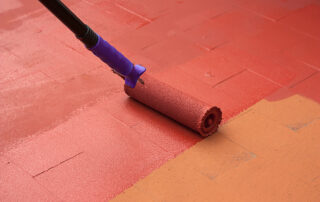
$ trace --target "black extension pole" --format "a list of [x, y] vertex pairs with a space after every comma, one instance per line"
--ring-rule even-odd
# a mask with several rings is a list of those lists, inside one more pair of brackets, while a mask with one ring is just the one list
[[90, 27], [85, 24], [69, 9], [59, 0], [38, 0], [50, 11], [63, 23], [75, 34], [77, 38], [83, 42], [87, 48], [89, 50], [98, 57], [105, 63], [110, 66], [113, 70], [115, 72], [125, 79], [125, 84], [133, 88], [136, 86], [137, 81], [142, 81], [139, 77], [146, 71], [145, 67], [139, 65], [135, 65], [120, 52], [100, 36], [93, 31]]
[[98, 37], [94, 31], [92, 31], [90, 27], [85, 24], [68, 8], [59, 0], [38, 0], [63, 23], [75, 34], [77, 38], [83, 42], [86, 46], [88, 48], [90, 48], [96, 45], [98, 40]]

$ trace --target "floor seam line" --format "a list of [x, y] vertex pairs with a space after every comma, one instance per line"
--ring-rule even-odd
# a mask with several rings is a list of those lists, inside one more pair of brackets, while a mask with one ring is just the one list
[[39, 173], [32, 176], [34, 178], [36, 178], [41, 175], [55, 168], [68, 161], [73, 159], [78, 156], [84, 153], [83, 151], [81, 152], [80, 152], [66, 159], [51, 167]]
[[313, 73], [307, 77], [300, 81], [294, 84], [293, 84], [287, 88], [291, 89], [300, 84], [306, 80], [316, 75], [317, 74], [319, 73], [317, 71]]

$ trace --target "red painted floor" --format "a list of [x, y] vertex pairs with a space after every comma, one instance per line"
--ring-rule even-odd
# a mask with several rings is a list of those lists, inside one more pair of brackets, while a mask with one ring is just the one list
[[[103, 201], [112, 198], [167, 161], [201, 140], [197, 134], [148, 108], [128, 98], [123, 91], [123, 81], [115, 75], [83, 46], [72, 34], [37, 1], [8, 0], [0, 3], [0, 188], [0, 201], [7, 201], [51, 201]], [[320, 103], [320, 27], [320, 3], [316, 0], [294, 0], [290, 1], [264, 0], [145, 0], [141, 1], [129, 0], [64, 0], [66, 4], [97, 32], [135, 62], [146, 66], [149, 73], [172, 86], [208, 103], [222, 107], [224, 122], [264, 98], [277, 99], [298, 93]]]

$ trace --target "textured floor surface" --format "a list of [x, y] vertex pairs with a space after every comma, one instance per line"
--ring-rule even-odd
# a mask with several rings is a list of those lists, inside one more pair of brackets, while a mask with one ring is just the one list
[[97, 32], [135, 62], [146, 66], [149, 73], [168, 84], [210, 104], [220, 106], [223, 112], [223, 123], [218, 133], [203, 140], [195, 133], [148, 108], [128, 98], [123, 91], [123, 82], [76, 40], [72, 34], [37, 1], [25, 0], [0, 1], [0, 201], [104, 201], [112, 199], [118, 201], [320, 201], [320, 72], [320, 0], [105, 0], [64, 0], [66, 4]]

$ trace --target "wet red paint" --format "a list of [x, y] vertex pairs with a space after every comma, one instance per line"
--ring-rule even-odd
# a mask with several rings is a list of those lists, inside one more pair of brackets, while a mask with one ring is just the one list
[[318, 72], [306, 79], [302, 82], [292, 87], [292, 90], [296, 93], [303, 95], [312, 99], [318, 102], [320, 102], [320, 73]]
[[[27, 2], [20, 0], [10, 0], [1, 3], [0, 14], [0, 97], [0, 199], [14, 200], [29, 199], [33, 201], [40, 200], [93, 201], [110, 199], [167, 161], [201, 140], [193, 131], [129, 98], [123, 91], [123, 80], [114, 74], [82, 45], [62, 24], [36, 2]], [[314, 0], [273, 1], [259, 0], [226, 1], [222, 0], [189, 0], [173, 1], [147, 0], [141, 1], [129, 0], [105, 1], [99, 0], [83, 1], [65, 0], [67, 4], [96, 31], [126, 54], [136, 63], [146, 65], [150, 74], [159, 80], [210, 105], [218, 105], [223, 111], [223, 123], [263, 98], [281, 99], [294, 93], [301, 94], [319, 102], [320, 45], [319, 40], [319, 4]], [[210, 118], [205, 124], [210, 125]]]
[[[103, 106], [106, 105], [107, 100], [103, 100], [92, 107], [91, 107], [80, 114], [70, 119], [66, 122], [55, 129], [46, 134], [49, 137], [53, 135], [59, 135], [58, 132], [65, 134], [61, 136], [61, 141], [68, 142], [81, 149], [74, 153], [69, 153], [69, 156], [62, 161], [58, 161], [46, 169], [48, 170], [34, 178], [41, 184], [44, 184], [48, 189], [53, 191], [57, 195], [67, 201], [78, 201], [84, 198], [91, 201], [94, 200], [102, 201], [111, 198], [122, 191], [124, 187], [128, 187], [142, 177], [150, 173], [153, 169], [157, 168], [172, 156], [166, 151], [152, 142], [143, 138], [143, 134], [139, 134], [120, 121], [111, 116]], [[48, 143], [52, 146], [59, 144], [55, 140]], [[43, 150], [48, 159], [52, 154]], [[51, 152], [61, 153], [66, 150], [58, 150]], [[35, 162], [41, 163], [38, 158]], [[19, 155], [23, 156], [26, 154], [22, 153]]]
[[320, 5], [314, 4], [310, 5], [302, 8], [293, 14], [282, 20], [282, 24], [283, 23], [301, 32], [313, 37], [317, 39], [320, 39], [320, 27], [315, 25], [320, 24]]
[[13, 163], [4, 158], [0, 156], [0, 197], [1, 201], [32, 201], [36, 200], [41, 201], [52, 201], [50, 202], [59, 201], [63, 201], [51, 193], [45, 188], [36, 182], [28, 173], [21, 169]]
[[267, 97], [267, 99], [272, 101], [279, 100], [286, 98], [295, 94], [299, 94], [309, 98], [315, 101], [320, 102], [320, 92], [319, 94], [320, 88], [320, 76], [319, 72], [315, 72], [315, 73], [311, 75], [303, 80], [289, 87], [279, 89], [274, 93]]
[[232, 78], [216, 86], [216, 88], [222, 91], [227, 92], [236, 102], [243, 103], [247, 107], [248, 107], [272, 93], [279, 88], [279, 86], [250, 71], [246, 71], [239, 73], [241, 74], [236, 75]]
[[155, 44], [151, 45], [147, 47], [143, 47], [137, 54], [140, 54], [146, 57], [155, 61], [158, 65], [155, 67], [153, 66], [148, 68], [153, 69], [160, 70], [171, 66], [175, 66], [183, 63], [189, 59], [198, 56], [202, 55], [205, 51], [196, 46], [191, 42], [183, 38], [177, 36], [173, 36], [163, 40]]
[[227, 78], [229, 78], [243, 71], [246, 68], [239, 63], [239, 59], [234, 57], [230, 57], [229, 53], [220, 48], [216, 51], [208, 52], [190, 61], [179, 66], [179, 68], [191, 76], [206, 83], [212, 87], [222, 82]]
[[145, 140], [149, 140], [160, 147], [167, 151], [172, 155], [169, 156], [174, 156], [183, 151], [187, 148], [198, 142], [201, 138], [192, 131], [178, 123], [166, 117], [146, 106], [129, 98], [125, 93], [117, 95], [113, 100], [107, 103], [103, 106], [107, 111], [109, 113], [117, 119], [124, 123], [142, 136], [139, 136]]
[[198, 45], [210, 50], [220, 45], [236, 39], [241, 38], [245, 36], [253, 36], [262, 31], [272, 23], [267, 20], [259, 17], [251, 13], [238, 8], [234, 9], [228, 10], [224, 13], [213, 17], [206, 20], [202, 23], [191, 28], [186, 31], [183, 35], [192, 41], [196, 42]]
[[[308, 65], [301, 61], [295, 60], [291, 57], [285, 56], [283, 55], [280, 57], [271, 52], [277, 50], [277, 44], [274, 44], [275, 48], [271, 48], [272, 50], [270, 52], [266, 44], [258, 44], [263, 41], [258, 42], [249, 40], [244, 40], [242, 41], [228, 44], [222, 47], [213, 53], [219, 58], [226, 58], [222, 61], [226, 61], [224, 66], [227, 65], [239, 66], [243, 69], [248, 69], [262, 76], [264, 76], [272, 82], [278, 85], [283, 86], [289, 86], [298, 82], [304, 79], [313, 74], [316, 70]], [[256, 46], [253, 49], [249, 48], [251, 46], [249, 45]]]
[[277, 21], [289, 15], [295, 11], [308, 5], [316, 1], [310, 0], [289, 0], [291, 1], [283, 0], [271, 0], [267, 1], [263, 0], [240, 0], [239, 2], [240, 6], [241, 6], [250, 10], [267, 19], [269, 19], [273, 21]]

